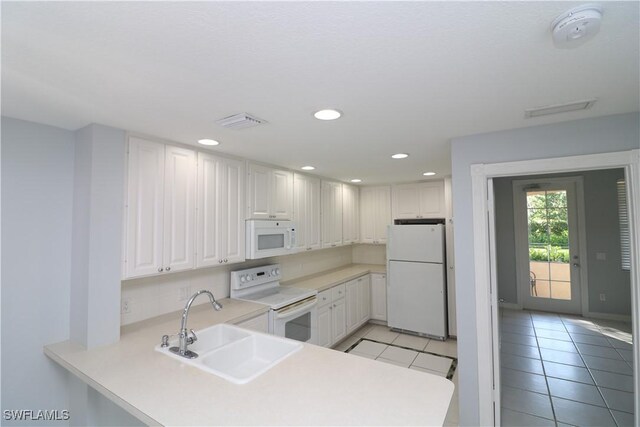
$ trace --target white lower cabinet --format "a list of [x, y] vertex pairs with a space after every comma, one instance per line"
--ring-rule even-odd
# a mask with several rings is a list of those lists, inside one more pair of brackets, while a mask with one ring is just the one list
[[383, 321], [387, 321], [387, 304], [386, 281], [386, 274], [371, 273], [370, 277], [371, 281], [371, 319]]
[[347, 335], [353, 332], [369, 320], [371, 311], [370, 306], [371, 295], [369, 274], [355, 279], [346, 283], [346, 299]]
[[318, 295], [319, 306], [318, 307], [318, 345], [325, 347], [330, 347], [346, 337], [347, 333], [346, 326], [345, 295], [345, 285], [341, 284], [321, 292]]
[[236, 322], [236, 326], [242, 327], [242, 328], [258, 332], [269, 333], [268, 317], [268, 313], [264, 313], [257, 316], [241, 322], [237, 323]]

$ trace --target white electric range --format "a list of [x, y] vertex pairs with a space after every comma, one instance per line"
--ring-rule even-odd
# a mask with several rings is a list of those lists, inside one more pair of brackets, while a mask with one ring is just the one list
[[264, 304], [270, 306], [269, 317], [269, 332], [275, 335], [313, 344], [317, 344], [317, 291], [280, 285], [281, 273], [279, 264], [274, 264], [242, 270], [231, 271], [230, 294], [231, 298]]

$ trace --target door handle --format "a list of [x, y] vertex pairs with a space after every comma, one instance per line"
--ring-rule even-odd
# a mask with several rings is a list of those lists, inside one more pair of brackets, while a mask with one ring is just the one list
[[580, 264], [576, 262], [575, 261], [572, 265], [577, 268], [580, 267]]

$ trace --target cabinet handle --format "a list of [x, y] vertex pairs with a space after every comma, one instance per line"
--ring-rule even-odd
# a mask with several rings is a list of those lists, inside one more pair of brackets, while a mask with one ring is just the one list
[[309, 247], [305, 249], [308, 251], [312, 249], [313, 248]]
[[167, 268], [164, 270], [169, 271], [171, 270], [171, 267], [167, 266], [169, 267], [165, 267]]
[[163, 270], [163, 269], [161, 266], [159, 269], [158, 267], [158, 272], [162, 272]]

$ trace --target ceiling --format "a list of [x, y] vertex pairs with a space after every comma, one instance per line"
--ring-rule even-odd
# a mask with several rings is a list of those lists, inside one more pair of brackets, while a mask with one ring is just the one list
[[[594, 39], [575, 49], [556, 49], [551, 42], [550, 23], [559, 14], [581, 2], [47, 2], [2, 2], [2, 115], [73, 129], [95, 122], [193, 145], [201, 137], [222, 141], [214, 150], [295, 169], [311, 163], [317, 174], [342, 180], [361, 178], [364, 184], [417, 181], [425, 170], [438, 172], [435, 178], [450, 174], [450, 139], [459, 136], [639, 110], [639, 2], [605, 2], [601, 31]], [[593, 97], [599, 100], [591, 110], [525, 120], [524, 109]], [[219, 128], [215, 120], [245, 111], [268, 121], [267, 125], [241, 130]], [[338, 121], [324, 122], [312, 118], [313, 111], [334, 107], [345, 113]], [[409, 152], [409, 159], [391, 160], [391, 153]]]

